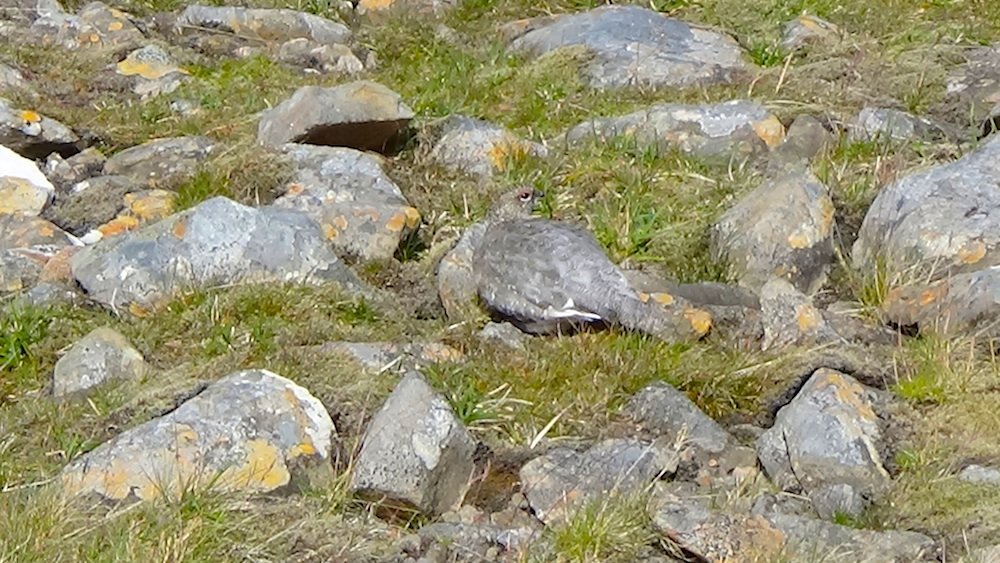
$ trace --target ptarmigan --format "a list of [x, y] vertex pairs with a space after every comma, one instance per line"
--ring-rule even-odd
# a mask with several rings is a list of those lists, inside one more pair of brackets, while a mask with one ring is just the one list
[[473, 255], [472, 268], [479, 298], [493, 314], [513, 323], [524, 331], [539, 334], [560, 332], [591, 324], [617, 326], [655, 336], [668, 341], [692, 340], [703, 336], [711, 327], [711, 318], [708, 313], [692, 307], [680, 298], [652, 299], [635, 291], [619, 268], [610, 261], [602, 247], [588, 231], [572, 224], [531, 216], [541, 195], [532, 188], [523, 187], [501, 195], [487, 214], [485, 232]]

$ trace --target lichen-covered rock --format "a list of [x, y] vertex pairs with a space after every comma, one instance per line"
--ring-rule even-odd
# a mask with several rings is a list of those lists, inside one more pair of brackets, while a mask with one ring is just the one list
[[659, 477], [673, 474], [677, 467], [679, 459], [676, 451], [662, 443], [636, 440], [609, 439], [595, 445], [582, 453], [566, 448], [556, 448], [528, 462], [520, 470], [522, 489], [535, 515], [549, 526], [563, 521], [588, 503], [612, 495], [626, 496], [637, 492]]
[[30, 288], [36, 283], [46, 262], [46, 258], [33, 251], [21, 249], [0, 251], [0, 296], [10, 293], [20, 292]]
[[436, 139], [429, 155], [430, 160], [450, 170], [481, 177], [487, 177], [504, 171], [510, 163], [524, 157], [545, 157], [549, 151], [542, 145], [522, 139], [505, 129], [485, 121], [462, 116], [451, 116], [436, 125]]
[[336, 429], [322, 403], [303, 388], [283, 377], [265, 370], [249, 370], [235, 373], [219, 380], [168, 414], [126, 431], [70, 463], [60, 475], [61, 486], [70, 494], [96, 494], [110, 500], [150, 500], [164, 495], [173, 498], [192, 486], [209, 486], [224, 491], [269, 492], [289, 486], [314, 462], [318, 465], [329, 458]]
[[1000, 137], [995, 137], [958, 160], [906, 176], [879, 191], [866, 215], [853, 248], [853, 263], [859, 270], [874, 271], [880, 267], [891, 286], [909, 280], [937, 281], [963, 272], [979, 270], [1000, 264], [1000, 187], [995, 180], [1000, 174]]
[[205, 29], [228, 32], [240, 36], [267, 42], [283, 42], [291, 39], [306, 38], [321, 44], [344, 44], [351, 38], [350, 29], [340, 23], [315, 15], [288, 9], [259, 9], [229, 6], [188, 5], [178, 18], [175, 25], [178, 31], [184, 33], [198, 32]]
[[42, 115], [32, 110], [14, 108], [9, 101], [0, 98], [0, 145], [28, 158], [35, 159], [43, 159], [53, 152], [59, 152], [67, 155], [80, 152], [76, 144], [80, 139], [74, 132], [62, 123]]
[[335, 354], [345, 356], [360, 364], [363, 368], [374, 371], [380, 371], [389, 367], [401, 364], [410, 369], [419, 369], [422, 364], [430, 364], [462, 360], [463, 354], [458, 350], [440, 342], [418, 342], [403, 344], [388, 342], [350, 342], [336, 341], [311, 347], [312, 352], [322, 354]]
[[115, 217], [122, 209], [125, 195], [143, 189], [136, 182], [126, 176], [97, 176], [83, 181], [73, 186], [72, 190], [65, 195], [60, 195], [44, 214], [45, 218], [77, 237], [82, 237], [91, 230]]
[[297, 282], [333, 282], [348, 290], [363, 290], [363, 285], [329, 247], [318, 224], [301, 213], [273, 208], [256, 209], [239, 204], [223, 197], [215, 197], [181, 213], [135, 231], [83, 249], [70, 259], [74, 277], [93, 300], [115, 309], [121, 308], [140, 315], [156, 309], [178, 292], [196, 287], [274, 281]]
[[43, 46], [56, 46], [71, 50], [92, 50], [98, 52], [125, 50], [136, 48], [144, 41], [144, 36], [129, 14], [100, 2], [95, 1], [82, 6], [76, 15], [69, 15], [63, 12], [49, 12], [36, 20], [27, 31], [30, 42]]
[[106, 382], [122, 380], [138, 380], [147, 372], [148, 367], [142, 356], [123, 335], [109, 327], [98, 327], [71, 346], [55, 365], [51, 391], [53, 396], [59, 398], [87, 391]]
[[55, 188], [33, 161], [22, 156], [0, 144], [0, 215], [15, 213], [29, 215], [38, 215], [49, 204], [55, 192]]
[[841, 337], [827, 322], [822, 311], [813, 304], [811, 299], [799, 291], [786, 280], [781, 278], [773, 278], [764, 284], [760, 291], [764, 337], [761, 346], [763, 351], [776, 350], [801, 345], [818, 345], [842, 341]]
[[349, 76], [359, 74], [365, 70], [365, 65], [346, 45], [334, 44], [325, 44], [304, 38], [298, 38], [289, 40], [281, 44], [277, 51], [277, 57], [280, 61], [302, 67], [315, 69], [325, 73]]
[[338, 252], [363, 260], [382, 260], [392, 258], [403, 239], [418, 228], [421, 217], [419, 211], [410, 205], [398, 187], [385, 173], [377, 156], [346, 148], [290, 144], [284, 146], [282, 152], [288, 156], [294, 168], [293, 178], [286, 193], [274, 202], [275, 207], [297, 210], [306, 213], [320, 224], [326, 237]]
[[83, 245], [79, 240], [44, 219], [23, 214], [12, 214], [4, 215], [0, 214], [0, 251], [12, 249], [29, 249], [46, 253], [50, 256], [61, 249], [71, 245]]
[[627, 137], [642, 146], [658, 147], [664, 150], [677, 150], [697, 157], [709, 159], [756, 156], [766, 154], [769, 147], [778, 145], [784, 137], [784, 127], [778, 119], [764, 107], [754, 102], [742, 100], [734, 100], [726, 102], [706, 105], [664, 104], [617, 117], [606, 117], [589, 120], [573, 127], [565, 135], [565, 140], [571, 144], [596, 139], [605, 141], [620, 137]]
[[450, 250], [444, 256], [437, 265], [436, 278], [439, 297], [449, 320], [453, 322], [459, 322], [476, 318], [482, 314], [478, 304], [478, 293], [472, 267], [475, 250], [482, 240], [486, 230], [486, 223], [480, 222], [469, 227]]
[[712, 228], [711, 248], [714, 259], [726, 262], [743, 286], [756, 290], [773, 277], [786, 278], [800, 291], [811, 295], [825, 281], [828, 269], [833, 260], [833, 246], [834, 206], [827, 188], [807, 169], [799, 168], [766, 180], [727, 211]]
[[170, 189], [195, 175], [199, 164], [207, 158], [215, 147], [215, 143], [205, 136], [187, 136], [153, 140], [124, 150], [109, 157], [104, 164], [103, 174], [110, 176], [125, 176], [140, 184], [153, 188]]
[[814, 561], [817, 553], [834, 553], [845, 561], [861, 563], [907, 563], [940, 561], [936, 542], [924, 534], [902, 530], [875, 531], [851, 528], [824, 521], [794, 515], [778, 514], [769, 514], [765, 517], [770, 524], [786, 536], [786, 552], [795, 553], [794, 563], [810, 563]]
[[946, 104], [950, 105], [951, 113], [957, 125], [968, 126], [970, 119], [977, 125], [978, 133], [983, 135], [992, 133], [998, 128], [1000, 113], [997, 113], [1000, 108], [1000, 42], [970, 50], [965, 53], [966, 62], [954, 68], [947, 80]]
[[769, 156], [767, 173], [773, 177], [793, 170], [807, 167], [814, 159], [832, 146], [838, 139], [817, 118], [807, 115], [801, 115], [796, 117], [789, 127], [784, 138], [778, 145], [773, 147]]
[[995, 324], [1000, 314], [1000, 271], [991, 267], [976, 272], [957, 274], [930, 284], [918, 284], [896, 288], [889, 291], [881, 308], [887, 320], [900, 326], [916, 326], [922, 331], [934, 332], [942, 335], [977, 334], [997, 335]]
[[46, 160], [44, 168], [45, 175], [56, 187], [61, 192], [66, 192], [74, 185], [88, 178], [101, 174], [106, 158], [98, 149], [90, 147], [68, 158], [64, 158], [57, 153], [51, 154]]
[[676, 443], [682, 440], [710, 453], [721, 453], [731, 442], [731, 437], [720, 425], [702, 411], [685, 395], [667, 383], [659, 382], [647, 386], [634, 396], [624, 408], [623, 412], [639, 425], [664, 437], [671, 443]]
[[296, 143], [338, 146], [381, 152], [386, 151], [402, 129], [406, 127], [414, 116], [413, 112], [395, 92], [380, 84], [369, 81], [356, 81], [334, 87], [305, 86], [300, 88], [290, 97], [262, 115], [258, 126], [258, 141], [265, 146], [278, 148], [287, 143]]
[[849, 139], [856, 140], [931, 140], [942, 135], [942, 130], [928, 119], [899, 110], [888, 108], [865, 107], [861, 110], [850, 128]]
[[791, 51], [797, 50], [812, 44], [835, 40], [840, 37], [840, 30], [836, 25], [819, 17], [810, 15], [803, 15], [785, 23], [781, 44], [782, 48]]
[[177, 66], [168, 53], [162, 48], [154, 44], [150, 44], [131, 52], [126, 58], [116, 64], [116, 70], [118, 74], [133, 77], [133, 92], [139, 95], [141, 100], [173, 92], [189, 77], [189, 72]]
[[458, 508], [469, 488], [474, 467], [473, 458], [475, 443], [445, 400], [433, 390], [419, 373], [410, 370], [402, 379], [369, 424], [356, 460], [351, 482], [352, 491], [367, 498], [384, 499], [389, 503], [412, 507], [427, 514], [438, 514]]
[[769, 477], [784, 490], [806, 492], [822, 517], [832, 518], [837, 512], [858, 515], [858, 508], [864, 508], [868, 501], [885, 491], [889, 483], [889, 476], [881, 462], [882, 440], [878, 417], [873, 409], [873, 394], [851, 377], [826, 368], [816, 371], [789, 404], [778, 411], [774, 425], [759, 438], [757, 445], [760, 460]]
[[605, 89], [610, 88], [664, 86], [676, 87], [703, 86], [737, 81], [747, 75], [752, 67], [744, 60], [742, 50], [731, 38], [716, 32], [698, 28], [640, 6], [603, 6], [586, 12], [519, 21], [508, 24], [506, 31], [512, 50], [538, 56], [564, 47], [584, 46], [594, 53], [593, 60], [583, 70], [591, 87]]

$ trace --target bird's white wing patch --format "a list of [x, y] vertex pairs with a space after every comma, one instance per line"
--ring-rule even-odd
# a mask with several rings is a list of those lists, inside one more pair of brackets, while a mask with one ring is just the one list
[[561, 308], [555, 308], [550, 306], [545, 309], [545, 313], [548, 318], [559, 319], [578, 319], [592, 321], [597, 321], [602, 320], [601, 316], [596, 314], [576, 309], [576, 305], [572, 299], [567, 299], [567, 301]]

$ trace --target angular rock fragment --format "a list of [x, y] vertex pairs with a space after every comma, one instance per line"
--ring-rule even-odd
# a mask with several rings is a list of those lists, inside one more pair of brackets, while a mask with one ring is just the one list
[[661, 476], [670, 475], [676, 470], [679, 459], [676, 451], [658, 442], [611, 439], [597, 444], [582, 453], [566, 448], [556, 448], [524, 465], [520, 471], [522, 489], [535, 515], [548, 525], [565, 521], [577, 510], [589, 503], [609, 496], [634, 494]]
[[381, 84], [368, 81], [357, 81], [330, 88], [307, 86], [300, 88], [289, 98], [263, 114], [258, 126], [258, 141], [265, 146], [277, 148], [287, 143], [296, 143], [337, 146], [380, 152], [386, 151], [401, 130], [407, 126], [415, 114], [396, 93]]
[[124, 150], [109, 157], [104, 164], [103, 174], [110, 176], [125, 176], [140, 184], [153, 188], [171, 189], [195, 175], [199, 164], [207, 158], [215, 147], [215, 143], [205, 136], [187, 136], [153, 140]]
[[647, 386], [634, 396], [624, 408], [623, 412], [639, 425], [664, 437], [671, 443], [676, 443], [682, 440], [690, 443], [707, 452], [720, 454], [731, 442], [731, 437], [720, 425], [702, 411], [685, 395], [667, 383], [659, 382]]
[[380, 499], [412, 507], [427, 514], [438, 514], [458, 508], [467, 492], [474, 467], [473, 458], [475, 443], [445, 400], [430, 387], [419, 373], [412, 371], [405, 375], [369, 424], [355, 466], [351, 482], [352, 491], [367, 498]]
[[364, 291], [364, 286], [328, 246], [318, 225], [301, 213], [271, 208], [254, 209], [221, 197], [215, 197], [183, 212], [138, 230], [81, 250], [71, 260], [73, 276], [89, 295], [98, 302], [115, 309], [122, 308], [141, 315], [158, 308], [178, 292], [198, 287], [274, 281], [295, 282], [332, 282], [347, 290]]
[[365, 71], [365, 64], [345, 45], [320, 43], [304, 38], [289, 40], [281, 44], [277, 52], [277, 57], [280, 61], [305, 68], [315, 69], [325, 73], [351, 76]]
[[772, 276], [787, 279], [798, 290], [808, 294], [815, 292], [825, 280], [828, 269], [833, 260], [833, 246], [834, 206], [828, 190], [812, 173], [805, 169], [797, 169], [767, 180], [728, 210], [712, 228], [711, 250], [714, 258], [726, 262], [743, 286], [758, 291]]
[[188, 5], [178, 18], [175, 24], [178, 31], [185, 33], [198, 32], [203, 29], [228, 32], [243, 37], [269, 42], [279, 43], [293, 39], [304, 38], [323, 44], [344, 44], [351, 38], [350, 29], [341, 24], [313, 14], [287, 9], [261, 9], [227, 6]]
[[831, 518], [838, 513], [858, 515], [871, 499], [884, 492], [889, 484], [889, 476], [881, 462], [882, 439], [877, 416], [872, 408], [873, 400], [871, 392], [852, 378], [836, 371], [824, 368], [816, 371], [790, 403], [778, 411], [774, 425], [757, 440], [758, 455], [768, 476], [783, 490], [806, 492], [820, 516]]
[[108, 327], [101, 327], [92, 331], [71, 346], [55, 365], [51, 391], [54, 397], [59, 398], [84, 392], [110, 381], [140, 379], [146, 372], [148, 367], [142, 356], [122, 334]]
[[14, 108], [9, 101], [0, 98], [0, 145], [30, 159], [43, 159], [53, 152], [58, 152], [66, 156], [79, 152], [77, 145], [79, 137], [65, 125], [31, 110]]
[[794, 346], [827, 344], [842, 341], [841, 336], [827, 322], [822, 311], [815, 306], [810, 298], [800, 292], [786, 280], [779, 278], [771, 278], [761, 289], [761, 299], [764, 339], [761, 346], [762, 350], [778, 350]]
[[29, 249], [51, 256], [61, 249], [73, 245], [83, 245], [80, 241], [51, 223], [41, 218], [20, 214], [0, 215], [0, 251], [12, 249]]
[[267, 492], [293, 485], [299, 478], [308, 478], [306, 471], [310, 465], [322, 466], [329, 458], [336, 429], [322, 403], [303, 388], [283, 377], [265, 370], [250, 370], [235, 373], [217, 381], [170, 413], [127, 431], [71, 462], [60, 474], [61, 487], [70, 494], [95, 494], [110, 500], [148, 500], [163, 496], [174, 498], [190, 487], [209, 487], [223, 491]]
[[514, 22], [505, 27], [512, 50], [538, 56], [565, 47], [584, 46], [594, 53], [593, 60], [583, 71], [591, 87], [602, 89], [629, 87], [675, 87], [704, 86], [737, 81], [747, 75], [752, 67], [744, 60], [742, 51], [735, 41], [722, 34], [699, 28], [639, 6], [603, 6], [589, 11]]
[[817, 156], [833, 145], [836, 140], [836, 136], [826, 129], [818, 119], [808, 115], [800, 115], [794, 119], [781, 143], [774, 147], [770, 153], [767, 172], [772, 176], [776, 176], [794, 169], [806, 167]]
[[430, 160], [448, 169], [459, 172], [476, 176], [487, 177], [505, 170], [511, 161], [528, 156], [544, 158], [549, 152], [543, 145], [521, 139], [505, 129], [488, 122], [463, 116], [451, 116], [436, 125], [437, 138], [429, 155]]
[[1000, 264], [1000, 187], [995, 180], [1000, 174], [1000, 137], [995, 137], [958, 160], [906, 176], [879, 191], [866, 215], [853, 248], [853, 264], [860, 270], [873, 272], [879, 269], [893, 287], [910, 280], [935, 281], [960, 273], [976, 271]]
[[810, 15], [803, 15], [785, 23], [781, 45], [785, 50], [794, 51], [802, 48], [808, 45], [837, 39], [840, 35], [840, 30], [835, 24], [818, 17]]
[[861, 140], [873, 140], [877, 139], [898, 141], [921, 140], [931, 140], [942, 135], [942, 130], [930, 120], [899, 110], [887, 108], [866, 107], [860, 111], [850, 129], [849, 138], [856, 141]]
[[300, 211], [306, 213], [320, 224], [326, 237], [337, 251], [364, 260], [382, 260], [392, 258], [402, 241], [419, 226], [421, 217], [419, 211], [410, 205], [398, 187], [383, 170], [382, 163], [376, 156], [346, 148], [290, 144], [284, 146], [282, 152], [289, 157], [295, 170], [288, 191], [274, 202], [275, 207]]
[[51, 201], [55, 191], [54, 187], [40, 170], [34, 162], [0, 144], [0, 215], [11, 214], [38, 215]]
[[888, 321], [900, 326], [917, 326], [920, 330], [946, 335], [972, 334], [997, 335], [997, 321], [1000, 316], [1000, 271], [994, 266], [976, 272], [956, 274], [940, 281], [929, 284], [916, 284], [892, 289], [888, 292], [881, 308]]
[[1000, 42], [970, 50], [965, 54], [967, 62], [954, 68], [947, 80], [945, 104], [956, 125], [968, 128], [971, 119], [979, 135], [989, 135], [1000, 129]]
[[744, 158], [766, 154], [769, 147], [777, 146], [784, 137], [784, 127], [774, 115], [757, 103], [743, 100], [731, 101], [708, 105], [664, 104], [621, 116], [592, 119], [575, 126], [565, 134], [565, 140], [571, 144], [594, 139], [606, 141], [619, 137], [633, 139], [641, 146], [657, 147], [663, 150], [677, 150], [699, 158], [718, 159]]
[[173, 92], [189, 77], [189, 73], [176, 65], [170, 55], [159, 46], [151, 44], [131, 52], [125, 59], [116, 64], [118, 74], [133, 77], [133, 92], [139, 95], [141, 100]]
[[85, 49], [98, 52], [127, 50], [139, 47], [145, 38], [129, 14], [95, 0], [82, 6], [76, 15], [69, 15], [63, 12], [50, 12], [34, 21], [27, 33], [30, 42], [43, 46], [56, 46], [71, 50]]
[[36, 252], [15, 249], [0, 251], [0, 296], [10, 293], [20, 292], [33, 286], [40, 276], [46, 260], [44, 256], [39, 256]]

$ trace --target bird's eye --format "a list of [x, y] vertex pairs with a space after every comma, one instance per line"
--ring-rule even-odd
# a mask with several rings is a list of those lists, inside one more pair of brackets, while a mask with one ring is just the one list
[[532, 197], [532, 192], [528, 190], [524, 190], [520, 192], [519, 191], [518, 197], [521, 201], [525, 202], [529, 201]]

